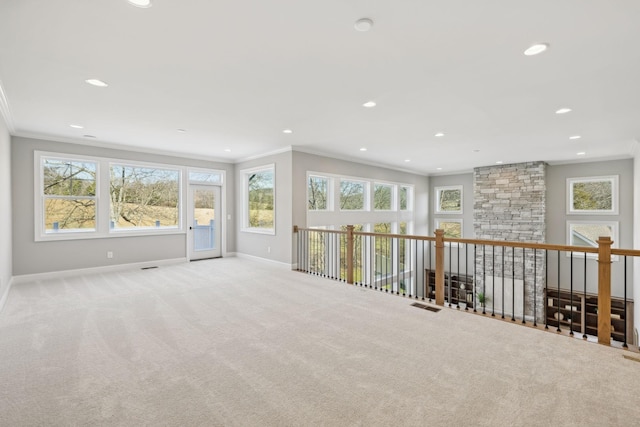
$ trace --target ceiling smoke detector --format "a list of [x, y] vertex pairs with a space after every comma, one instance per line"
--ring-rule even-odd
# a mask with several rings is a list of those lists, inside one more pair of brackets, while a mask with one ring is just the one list
[[373, 21], [369, 18], [361, 18], [355, 22], [354, 27], [357, 31], [364, 32], [368, 31], [372, 28], [373, 24]]

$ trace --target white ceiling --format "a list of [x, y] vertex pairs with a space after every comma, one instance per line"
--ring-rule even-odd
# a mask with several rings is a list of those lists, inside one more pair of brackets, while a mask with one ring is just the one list
[[[294, 146], [309, 151], [428, 174], [449, 173], [486, 165], [537, 160], [564, 162], [629, 157], [640, 134], [640, 0], [319, 0], [154, 0], [152, 8], [139, 9], [122, 0], [0, 0], [0, 81], [6, 104], [3, 108], [13, 134], [79, 141], [90, 144], [138, 147], [206, 158], [233, 161]], [[529, 58], [523, 51], [536, 41], [550, 43], [549, 51]], [[375, 22], [370, 32], [356, 32], [354, 22], [366, 16]], [[91, 77], [106, 81], [109, 88], [96, 88], [83, 82]], [[554, 114], [561, 106], [574, 109], [566, 115]], [[378, 103], [374, 109], [361, 107], [369, 99]], [[69, 124], [84, 124], [84, 129], [72, 129]], [[568, 140], [571, 135], [582, 135], [580, 140]]]

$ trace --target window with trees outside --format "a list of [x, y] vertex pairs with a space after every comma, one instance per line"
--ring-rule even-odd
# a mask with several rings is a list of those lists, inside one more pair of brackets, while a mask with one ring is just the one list
[[444, 238], [462, 238], [462, 231], [463, 219], [435, 219], [435, 229], [442, 229], [444, 232]]
[[393, 194], [394, 186], [389, 184], [374, 183], [374, 210], [390, 210], [394, 207], [393, 198]]
[[178, 228], [180, 224], [180, 171], [155, 167], [112, 164], [110, 168], [110, 230], [124, 230], [159, 228]]
[[345, 179], [341, 179], [340, 184], [340, 210], [365, 210], [366, 202], [365, 193], [366, 183], [362, 181], [357, 181]]
[[412, 205], [412, 188], [405, 186], [399, 186], [399, 207], [401, 211], [406, 211], [411, 209]]
[[275, 165], [271, 165], [242, 171], [244, 207], [243, 212], [243, 231], [273, 234], [275, 234]]
[[578, 178], [567, 178], [567, 214], [605, 214], [614, 215], [618, 214], [618, 175], [613, 176], [590, 177]]
[[330, 179], [326, 177], [309, 175], [308, 180], [308, 187], [307, 191], [308, 203], [308, 210], [327, 210], [330, 208], [328, 203], [331, 200], [329, 191], [330, 185]]
[[462, 206], [463, 194], [463, 188], [460, 184], [456, 186], [436, 187], [435, 190], [435, 212], [438, 214], [462, 214], [463, 212]]
[[60, 233], [95, 232], [97, 228], [97, 182], [98, 164], [92, 161], [46, 157], [42, 156], [41, 161], [41, 188], [39, 192], [41, 200], [41, 215], [35, 215], [42, 217], [41, 227], [45, 234]]

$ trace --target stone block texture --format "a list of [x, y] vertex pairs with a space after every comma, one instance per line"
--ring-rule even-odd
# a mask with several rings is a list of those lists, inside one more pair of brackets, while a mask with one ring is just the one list
[[[546, 163], [541, 161], [474, 168], [474, 233], [476, 239], [534, 243], [545, 243], [546, 183]], [[478, 247], [475, 260], [477, 276], [476, 289], [478, 293], [484, 289], [491, 299], [486, 277], [502, 277], [519, 280], [524, 279], [524, 311], [527, 318], [534, 318], [534, 308], [537, 322], [543, 322], [545, 277], [544, 253], [538, 250], [534, 257], [533, 249], [508, 248], [485, 246], [484, 251]]]

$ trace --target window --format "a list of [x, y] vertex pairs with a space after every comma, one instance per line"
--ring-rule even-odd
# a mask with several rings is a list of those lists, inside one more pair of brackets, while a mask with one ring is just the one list
[[394, 187], [393, 185], [376, 183], [374, 185], [374, 210], [391, 210], [394, 205], [393, 200], [393, 193]]
[[399, 191], [399, 202], [400, 206], [399, 207], [401, 211], [406, 211], [411, 209], [412, 203], [412, 188], [405, 186], [400, 186]]
[[618, 214], [618, 175], [614, 176], [593, 177], [579, 178], [567, 178], [567, 214]]
[[40, 220], [40, 227], [36, 227], [36, 230], [43, 230], [44, 234], [61, 233], [94, 232], [97, 230], [97, 183], [98, 163], [90, 161], [41, 156], [40, 175], [41, 176], [40, 189], [36, 194], [40, 194], [41, 201], [35, 206], [41, 206], [41, 210], [37, 209], [36, 217]]
[[435, 187], [435, 212], [439, 214], [462, 214], [463, 212], [462, 206], [463, 194], [463, 188], [460, 184], [459, 186]]
[[209, 185], [219, 185], [223, 183], [223, 171], [209, 170], [189, 169], [188, 175], [190, 183]]
[[[34, 165], [36, 173], [34, 198], [35, 206], [35, 230], [34, 237], [36, 241], [85, 239], [117, 237], [145, 234], [170, 234], [183, 232], [182, 221], [182, 176], [189, 170], [185, 167], [136, 162], [126, 162], [121, 160], [96, 157], [76, 156], [71, 157], [63, 154], [35, 151], [34, 156]], [[193, 170], [201, 173], [198, 179], [209, 181], [222, 178], [223, 171]]]
[[340, 210], [365, 210], [365, 182], [348, 180], [344, 179], [340, 181]]
[[[567, 221], [567, 244], [573, 246], [579, 246], [597, 248], [598, 244], [599, 237], [610, 237], [613, 242], [612, 247], [617, 247], [618, 235], [618, 222], [614, 221]], [[597, 254], [588, 253], [586, 257], [597, 258]], [[584, 253], [574, 253], [574, 256], [583, 257]], [[612, 257], [613, 261], [618, 257]]]
[[243, 231], [275, 234], [275, 165], [268, 166], [242, 171], [244, 207], [243, 212]]
[[462, 238], [462, 226], [463, 222], [462, 219], [435, 219], [435, 229], [440, 229], [444, 230], [444, 238]]
[[127, 229], [172, 228], [178, 228], [180, 223], [180, 171], [153, 167], [112, 164], [110, 168], [110, 229], [117, 230]]
[[325, 177], [315, 176], [309, 176], [308, 181], [308, 191], [307, 195], [308, 199], [308, 210], [325, 210], [329, 209], [328, 201], [330, 200], [329, 193], [329, 179]]

